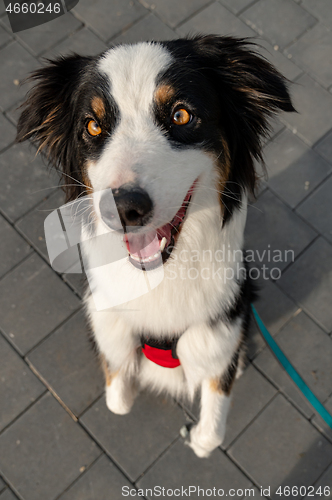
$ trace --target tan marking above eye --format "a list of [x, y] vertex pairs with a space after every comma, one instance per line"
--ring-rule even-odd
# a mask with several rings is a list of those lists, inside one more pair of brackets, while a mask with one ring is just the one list
[[155, 97], [157, 103], [161, 105], [166, 103], [170, 101], [174, 95], [176, 93], [175, 92], [174, 88], [167, 84], [163, 85], [162, 85], [156, 90]]
[[172, 116], [172, 122], [177, 125], [183, 125], [187, 124], [191, 120], [191, 116], [186, 109], [182, 108], [175, 111]]
[[90, 135], [93, 136], [97, 136], [97, 135], [101, 134], [102, 131], [101, 128], [98, 123], [94, 120], [90, 120], [87, 125], [87, 129]]
[[96, 96], [92, 99], [91, 104], [91, 106], [93, 111], [97, 118], [101, 120], [105, 115], [105, 106], [103, 101], [101, 97], [97, 96]]

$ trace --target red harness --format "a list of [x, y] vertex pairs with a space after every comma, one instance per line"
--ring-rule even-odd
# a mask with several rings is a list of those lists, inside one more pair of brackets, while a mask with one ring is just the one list
[[180, 365], [180, 361], [177, 357], [176, 352], [177, 339], [171, 340], [159, 340], [147, 338], [142, 338], [141, 341], [142, 346], [142, 350], [145, 356], [151, 361], [163, 367], [174, 368]]

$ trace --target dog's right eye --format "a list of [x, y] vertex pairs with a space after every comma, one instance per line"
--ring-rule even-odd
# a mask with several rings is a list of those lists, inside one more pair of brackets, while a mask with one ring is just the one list
[[86, 127], [88, 132], [91, 136], [95, 136], [100, 135], [102, 131], [101, 128], [98, 123], [94, 120], [90, 120], [87, 124]]
[[181, 125], [185, 125], [189, 123], [192, 119], [192, 117], [186, 109], [182, 108], [181, 109], [177, 109], [173, 114], [172, 116], [172, 120], [173, 124], [181, 126]]

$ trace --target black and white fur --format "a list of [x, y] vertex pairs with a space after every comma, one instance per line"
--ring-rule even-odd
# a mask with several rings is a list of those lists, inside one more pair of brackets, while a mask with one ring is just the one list
[[[110, 188], [115, 191], [123, 186], [137, 186], [149, 195], [153, 207], [149, 217], [138, 230], [144, 232], [161, 227], [173, 219], [193, 182], [197, 181], [181, 230], [168, 260], [164, 263], [165, 279], [149, 293], [131, 301], [128, 308], [97, 311], [91, 294], [85, 297], [86, 309], [106, 375], [106, 402], [110, 410], [118, 414], [129, 413], [138, 389], [144, 387], [166, 391], [174, 396], [190, 395], [201, 389], [201, 412], [199, 422], [190, 431], [189, 444], [198, 456], [205, 457], [223, 441], [232, 384], [237, 372], [248, 328], [249, 306], [252, 295], [250, 283], [244, 274], [236, 275], [236, 266], [242, 263], [243, 235], [246, 219], [247, 197], [254, 191], [256, 179], [254, 160], [261, 160], [261, 141], [268, 131], [267, 118], [279, 110], [294, 111], [284, 78], [265, 59], [254, 53], [254, 45], [246, 40], [210, 35], [172, 41], [143, 43], [115, 47], [96, 57], [71, 56], [54, 60], [31, 76], [37, 82], [26, 100], [18, 126], [18, 141], [32, 139], [63, 172], [67, 202], [85, 193], [94, 193]], [[175, 279], [167, 279], [167, 266], [179, 271], [181, 251], [210, 250], [213, 256], [220, 247], [233, 250], [237, 256], [224, 262], [189, 262], [201, 273], [203, 267], [233, 268], [237, 278], [231, 280], [215, 279], [181, 279], [178, 271]], [[139, 345], [142, 331], [156, 338], [179, 336], [176, 351], [182, 365], [176, 368], [164, 368], [143, 357]], [[94, 293], [107, 297], [111, 273], [92, 272]], [[177, 108], [185, 108], [191, 117], [189, 124], [175, 125], [170, 118]], [[94, 234], [103, 234], [105, 227], [98, 207], [94, 202]], [[96, 137], [89, 136], [85, 124], [92, 119], [100, 125], [102, 132]], [[96, 250], [92, 240], [85, 250], [88, 260]], [[133, 281], [139, 272], [128, 260]]]

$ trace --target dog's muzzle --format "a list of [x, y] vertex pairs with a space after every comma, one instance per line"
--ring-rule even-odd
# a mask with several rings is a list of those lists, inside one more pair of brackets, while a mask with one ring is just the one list
[[125, 184], [114, 190], [106, 190], [102, 195], [99, 204], [100, 212], [102, 219], [107, 226], [114, 230], [123, 230], [129, 232], [137, 227], [145, 226], [153, 214], [153, 203], [148, 193], [139, 186], [131, 184]]

